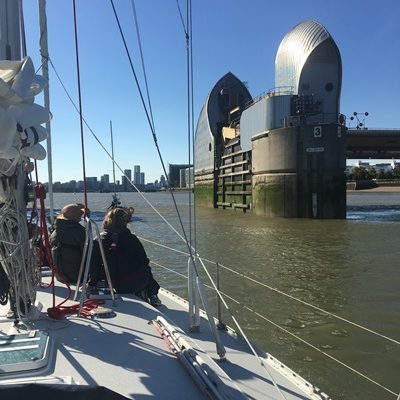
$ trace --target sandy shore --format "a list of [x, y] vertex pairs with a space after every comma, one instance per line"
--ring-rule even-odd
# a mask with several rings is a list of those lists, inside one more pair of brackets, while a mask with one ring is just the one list
[[374, 188], [358, 190], [347, 190], [348, 193], [362, 193], [364, 192], [369, 193], [373, 192], [390, 193], [400, 193], [400, 186], [379, 186], [375, 188]]

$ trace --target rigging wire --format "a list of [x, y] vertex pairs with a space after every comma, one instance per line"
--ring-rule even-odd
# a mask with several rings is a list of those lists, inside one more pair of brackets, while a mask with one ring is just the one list
[[[194, 169], [195, 161], [195, 140], [194, 117], [194, 84], [193, 49], [193, 44], [192, 37], [193, 39], [192, 28], [192, 1], [190, 0], [189, 5], [190, 10], [189, 13], [189, 23], [190, 51], [190, 64], [191, 66], [190, 71], [191, 93], [191, 104], [192, 142], [192, 146], [193, 166], [191, 170], [189, 167], [189, 190], [191, 193], [191, 182], [193, 182], [193, 193], [195, 193], [195, 173]], [[197, 221], [196, 212], [196, 198], [197, 197], [193, 196], [193, 222], [194, 244], [194, 249], [197, 249], [197, 236], [196, 219]]]
[[[137, 77], [132, 61], [118, 16], [114, 4], [113, 0], [110, 0], [124, 45], [134, 77], [146, 115], [150, 128], [152, 131], [153, 138], [165, 175], [167, 175], [164, 163], [158, 144], [154, 128], [151, 124], [151, 121], [149, 115]], [[175, 207], [179, 220], [183, 234], [185, 238], [185, 242], [188, 248], [194, 271], [197, 277], [199, 275], [193, 254], [194, 249], [188, 240], [178, 208], [172, 191], [169, 182], [168, 178], [168, 185]], [[282, 398], [285, 399], [284, 395], [271, 375], [258, 355], [235, 318], [231, 312], [230, 313], [232, 318], [241, 333], [245, 339], [249, 347], [253, 353], [259, 360], [265, 371], [273, 383], [276, 389]], [[219, 295], [226, 308], [230, 311], [226, 303], [220, 294]], [[206, 272], [218, 293], [218, 290], [207, 271]], [[206, 266], [202, 263], [203, 268], [206, 270]], [[195, 251], [197, 259], [198, 255]]]
[[[176, 0], [177, 7], [186, 42], [186, 53], [187, 75], [187, 99], [188, 147], [188, 158], [189, 172], [188, 176], [189, 190], [189, 225], [190, 243], [194, 243], [193, 248], [197, 249], [196, 238], [196, 233], [195, 202], [192, 198], [192, 191], [191, 184], [192, 180], [191, 165], [191, 154], [193, 154], [193, 166], [194, 164], [194, 127], [193, 123], [194, 119], [193, 104], [193, 77], [192, 36], [191, 34], [192, 30], [191, 26], [192, 22], [191, 17], [191, 1], [187, 0], [186, 6], [187, 10], [186, 17], [186, 26], [179, 2], [179, 0]], [[192, 240], [192, 233], [193, 231], [194, 240]], [[192, 214], [193, 216], [193, 228], [192, 225]], [[191, 146], [191, 140], [193, 145]], [[191, 210], [193, 205], [193, 211]]]
[[188, 34], [183, 17], [183, 14], [182, 14], [179, 2], [179, 0], [176, 0], [177, 8], [178, 8], [178, 12], [180, 17], [180, 21], [181, 21], [184, 33], [186, 38], [188, 37]]
[[[190, 171], [191, 159], [191, 139], [192, 135], [191, 128], [191, 119], [192, 115], [191, 110], [191, 106], [192, 104], [190, 100], [191, 98], [192, 87], [191, 83], [191, 73], [190, 73], [192, 66], [190, 60], [191, 53], [192, 49], [190, 45], [190, 36], [186, 31], [186, 57], [187, 79], [187, 131], [188, 153], [188, 161], [189, 169]], [[188, 193], [189, 211], [189, 242], [192, 243], [192, 202], [191, 189]], [[186, 7], [187, 5], [187, 13], [186, 17], [187, 21], [187, 29], [190, 30], [190, 23], [189, 14], [190, 10], [189, 3], [190, 0], [187, 0]]]
[[[153, 134], [153, 138], [155, 141], [156, 146], [159, 153], [159, 156], [161, 156], [158, 146], [157, 141], [156, 135], [155, 137], [154, 127], [151, 122], [151, 118], [149, 118], [149, 115], [147, 109], [145, 108], [146, 115]], [[184, 239], [174, 228], [172, 229], [185, 241], [189, 248], [190, 251], [190, 246], [186, 238], [186, 234]], [[140, 88], [137, 80], [136, 75], [134, 72], [135, 78], [140, 92]], [[165, 219], [165, 218], [161, 216], [161, 214], [157, 212], [164, 220], [166, 222], [172, 227]], [[167, 176], [165, 169], [162, 159], [161, 158], [162, 165], [163, 163], [164, 172]], [[107, 150], [102, 146], [103, 148], [109, 156], [110, 156]], [[84, 121], [81, 111], [80, 113], [82, 120], [83, 121]], [[95, 135], [96, 140], [101, 144], [101, 143], [97, 138]], [[116, 164], [121, 171], [122, 173], [122, 169], [118, 166], [120, 165]], [[142, 102], [144, 102], [142, 94], [141, 93]], [[53, 64], [51, 62], [51, 64], [54, 70], [55, 69]], [[221, 294], [219, 294], [221, 298], [222, 301], [224, 302], [224, 301], [221, 296]], [[244, 337], [246, 337], [243, 332], [244, 331], [241, 331]], [[233, 316], [231, 315], [234, 321], [236, 322]], [[63, 84], [64, 90], [66, 90], [64, 85]], [[68, 94], [68, 98], [69, 96], [71, 101], [72, 100], [71, 98]], [[91, 131], [93, 135], [95, 134], [93, 133], [95, 132]], [[151, 205], [154, 210], [156, 209]], [[113, 4], [112, 0], [111, 0], [112, 6]], [[115, 11], [114, 5], [113, 7], [114, 11]], [[124, 39], [125, 47], [126, 45], [125, 41]], [[130, 60], [130, 56], [128, 54], [128, 56]], [[88, 126], [86, 122], [85, 120], [85, 124]], [[133, 185], [136, 189], [137, 189], [135, 185]], [[202, 259], [197, 255], [199, 257], [200, 261]], [[204, 270], [208, 273], [206, 269]], [[375, 382], [371, 380], [372, 382], [377, 383]], [[145, 198], [143, 195], [141, 196]], [[211, 282], [212, 280], [210, 276]], [[226, 302], [225, 305], [227, 307]], [[238, 328], [240, 329], [239, 325]], [[148, 200], [146, 199], [145, 199], [146, 201]], [[226, 309], [230, 310], [229, 309], [229, 308]], [[341, 319], [340, 316], [339, 319]]]
[[[112, 0], [110, 0], [118, 25], [132, 70], [146, 115], [153, 137], [154, 141], [165, 175], [167, 176], [164, 162], [158, 145], [157, 140], [153, 126], [151, 125], [151, 121], [137, 77], [132, 61], [120, 23]], [[178, 235], [185, 243], [188, 248], [194, 271], [197, 277], [199, 275], [196, 264], [194, 260], [193, 251], [194, 250], [187, 238], [186, 234], [176, 201], [170, 186], [168, 185], [174, 204], [176, 212], [179, 218], [183, 236], [162, 216], [132, 182], [129, 183], [139, 192], [144, 199]], [[235, 318], [229, 309], [226, 303], [220, 294], [219, 295], [224, 305], [230, 313], [232, 319], [247, 343], [252, 352], [260, 362], [266, 373], [283, 399], [285, 399], [284, 395], [266, 367], [258, 355]], [[82, 124], [84, 120], [81, 110], [81, 107], [79, 107], [81, 122]], [[110, 154], [96, 137], [96, 139], [110, 157]], [[116, 164], [121, 171], [126, 176], [117, 163]], [[212, 283], [215, 287], [214, 283], [211, 278]], [[204, 263], [202, 268], [205, 268]], [[68, 96], [71, 100], [73, 99], [69, 96]], [[86, 203], [84, 207], [87, 207]]]
[[155, 127], [153, 115], [151, 103], [149, 90], [146, 71], [144, 60], [144, 57], [142, 47], [141, 38], [137, 16], [135, 4], [135, 0], [131, 0], [132, 9], [134, 17], [136, 32], [140, 54], [142, 68], [144, 79], [146, 91], [147, 99], [148, 103], [152, 129], [155, 130]]
[[[109, 152], [95, 133], [86, 120], [82, 115], [82, 120], [85, 125], [89, 130], [93, 137], [107, 155], [114, 163], [123, 176], [127, 178], [129, 183], [138, 193], [143, 199], [152, 209], [171, 229], [183, 242], [187, 243], [187, 239], [162, 215], [147, 198], [132, 181], [130, 181], [128, 177], [124, 172], [121, 166], [116, 162], [114, 158]], [[51, 58], [49, 58], [49, 62], [58, 80], [71, 103], [77, 112], [79, 114], [79, 109], [72, 98], [60, 76], [57, 71], [53, 62]], [[190, 255], [189, 253], [186, 254]]]
[[[49, 82], [48, 54], [47, 21], [45, 0], [39, 0], [39, 14], [40, 36], [39, 42], [41, 59], [42, 63], [41, 66], [44, 79]], [[52, 158], [52, 145], [51, 124], [50, 120], [45, 123], [45, 127], [47, 132], [47, 137], [46, 141], [47, 145], [47, 159], [48, 181], [49, 208], [50, 210], [50, 222], [54, 223], [54, 206], [53, 183]], [[43, 90], [43, 96], [44, 106], [50, 115], [50, 107], [49, 84], [47, 84]], [[35, 170], [37, 170], [37, 166], [35, 164]]]
[[[234, 321], [237, 326], [243, 337], [247, 339], [245, 334], [239, 325], [236, 319], [233, 315], [226, 303], [222, 297], [220, 292], [214, 287], [217, 292], [221, 298], [227, 310], [230, 312], [232, 320]], [[176, 230], [148, 201], [143, 195], [142, 193], [138, 191], [142, 196], [145, 200], [170, 227], [187, 243], [187, 239], [183, 238]], [[110, 157], [110, 155], [104, 147], [91, 129], [90, 129], [92, 133], [103, 148]], [[250, 342], [247, 342], [251, 350], [252, 348], [253, 353], [259, 358], [255, 351]], [[212, 279], [207, 270], [204, 265], [203, 266], [211, 281], [212, 283]], [[64, 85], [62, 85], [68, 96], [72, 102], [74, 104], [66, 89]], [[50, 59], [50, 63], [55, 71], [55, 69], [53, 64]], [[121, 167], [116, 163], [121, 172], [123, 172]], [[85, 123], [88, 127], [87, 121], [86, 123], [82, 115], [82, 119]], [[265, 368], [264, 364], [261, 359], [261, 365]], [[56, 73], [57, 76], [61, 83], [59, 75]], [[135, 185], [131, 183], [134, 188], [137, 189]], [[77, 107], [74, 105], [75, 108]]]
[[[192, 189], [195, 190], [194, 167], [195, 162], [194, 135], [194, 95], [193, 58], [192, 31], [192, 4], [191, 0], [187, 0], [187, 15], [186, 19], [187, 21], [186, 26], [184, 21], [183, 16], [179, 2], [179, 0], [176, 0], [177, 7], [186, 41], [187, 63], [187, 77], [188, 99], [188, 133], [189, 175], [189, 225], [190, 235], [193, 231], [193, 242], [190, 238], [190, 243], [194, 242], [193, 247], [195, 249], [197, 248], [196, 227], [196, 201], [194, 195], [192, 201]], [[190, 168], [191, 163], [190, 154], [192, 154], [193, 160], [193, 169]], [[193, 216], [193, 228], [192, 225], [192, 214]], [[191, 188], [191, 184], [193, 181], [193, 188]], [[192, 143], [192, 148], [189, 144]]]
[[[395, 392], [376, 381], [370, 378], [366, 375], [350, 366], [342, 361], [332, 356], [328, 353], [320, 349], [316, 346], [305, 340], [276, 323], [249, 307], [243, 304], [234, 298], [225, 293], [221, 291], [220, 293], [244, 309], [254, 314], [289, 335], [293, 337], [297, 340], [308, 346], [339, 364], [363, 378], [392, 394], [397, 395]], [[187, 276], [163, 265], [153, 261], [151, 261], [151, 264], [170, 272], [171, 272], [183, 278], [187, 279]], [[204, 285], [210, 289], [215, 289], [209, 285]], [[267, 355], [273, 359], [275, 357], [270, 356], [268, 352]]]
[[162, 167], [165, 176], [166, 176], [168, 184], [168, 188], [170, 192], [179, 221], [182, 231], [183, 236], [189, 252], [196, 275], [198, 276], [198, 272], [194, 260], [192, 249], [187, 237], [179, 210], [177, 206], [176, 200], [171, 187], [168, 175], [166, 169], [164, 161], [159, 147], [155, 130], [151, 122], [151, 118], [144, 99], [143, 95], [132, 60], [120, 22], [119, 18], [114, 5], [114, 1], [110, 0], [113, 11], [119, 30], [124, 46], [125, 50], [134, 78], [139, 94], [146, 116], [147, 120], [149, 124], [153, 139]]
[[[93, 137], [106, 154], [111, 159], [122, 175], [126, 177], [131, 186], [136, 189], [138, 193], [143, 199], [160, 218], [184, 241], [186, 240], [165, 217], [160, 213], [132, 181], [130, 181], [128, 177], [125, 173], [120, 165], [116, 162], [114, 158], [106, 148], [90, 126], [86, 119], [82, 115], [82, 120], [85, 125], [89, 130]], [[49, 62], [59, 82], [72, 105], [75, 109], [79, 115], [79, 109], [72, 98], [60, 76], [51, 58], [49, 58]]]
[[[166, 218], [157, 210], [154, 206], [143, 194], [138, 188], [135, 184], [128, 179], [130, 184], [138, 193], [144, 200], [160, 217], [179, 237], [181, 239], [185, 242], [185, 239]], [[98, 143], [103, 150], [113, 162], [124, 177], [129, 178], [124, 172], [121, 166], [116, 162], [114, 158], [105, 147], [83, 116], [83, 121], [85, 125], [89, 130], [94, 138]], [[74, 108], [79, 114], [79, 110], [77, 106], [74, 102], [57, 71], [51, 59], [49, 59], [50, 64], [53, 69], [55, 73], [57, 78], [62, 86], [62, 87]]]
[[[157, 141], [155, 130], [151, 123], [149, 115], [137, 77], [125, 38], [117, 13], [114, 4], [113, 0], [110, 0], [113, 10], [128, 58], [140, 96], [153, 137], [154, 142], [161, 162], [164, 173], [167, 176], [166, 170], [162, 156]], [[230, 313], [233, 320], [243, 336], [252, 352], [259, 360], [265, 371], [273, 383], [274, 386], [282, 398], [285, 399], [284, 395], [277, 384], [274, 379], [261, 360], [242, 329], [233, 315], [230, 311], [226, 303], [220, 294], [219, 295], [224, 305]], [[170, 191], [179, 220], [186, 244], [188, 248], [194, 271], [196, 276], [200, 276], [199, 275], [193, 254], [193, 250], [198, 258], [198, 255], [196, 251], [188, 240], [178, 208], [176, 202], [175, 198], [171, 189], [170, 183], [168, 178], [168, 187]], [[190, 55], [188, 51], [188, 81], [190, 78]], [[188, 2], [187, 18], [189, 22], [189, 12], [191, 9]], [[207, 270], [206, 271], [214, 287], [218, 291]], [[189, 121], [190, 119], [190, 100], [188, 100], [189, 116]], [[206, 269], [205, 265], [202, 264], [203, 268]], [[189, 133], [190, 131], [190, 121], [189, 122]], [[190, 153], [190, 144], [189, 146], [189, 155]], [[191, 229], [190, 234], [191, 236]]]
[[87, 188], [86, 176], [85, 153], [83, 125], [82, 100], [81, 92], [80, 75], [79, 57], [78, 36], [77, 28], [76, 7], [76, 2], [77, 1], [73, 0], [73, 15], [74, 25], [75, 45], [75, 49], [76, 67], [77, 75], [78, 97], [80, 124], [81, 147], [82, 159], [82, 167], [83, 179], [84, 193], [85, 215], [86, 215], [88, 207]]

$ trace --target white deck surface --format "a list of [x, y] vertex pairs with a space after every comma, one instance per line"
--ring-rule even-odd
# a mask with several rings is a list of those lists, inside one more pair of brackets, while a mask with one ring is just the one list
[[[102, 385], [129, 398], [144, 400], [152, 398], [163, 399], [187, 399], [194, 400], [208, 398], [197, 386], [176, 357], [171, 352], [151, 321], [161, 314], [170, 322], [186, 331], [188, 320], [185, 302], [163, 290], [160, 294], [163, 305], [156, 309], [132, 295], [117, 300], [117, 305], [113, 308], [116, 313], [116, 317], [104, 319], [90, 319], [71, 316], [62, 321], [50, 320], [43, 312], [40, 320], [33, 323], [33, 328], [47, 331], [51, 339], [50, 361], [48, 366], [25, 375], [37, 377], [51, 376], [72, 378], [74, 382], [81, 384]], [[322, 398], [314, 393], [311, 387], [307, 388], [304, 381], [278, 362], [268, 357], [269, 372], [280, 387], [284, 397], [279, 393], [256, 357], [248, 352], [244, 340], [231, 333], [221, 332], [227, 355], [227, 361], [220, 362], [215, 350], [207, 320], [202, 319], [201, 333], [190, 334], [192, 339], [186, 337], [200, 356], [217, 374], [228, 387], [229, 398], [266, 400], [273, 399], [318, 399]], [[43, 311], [52, 306], [50, 292], [46, 289], [38, 292], [38, 300], [44, 305]], [[0, 333], [12, 333], [12, 322], [0, 315]], [[66, 289], [57, 287], [58, 301], [66, 294]], [[16, 377], [0, 375], [0, 384]], [[271, 367], [277, 365], [278, 369]]]

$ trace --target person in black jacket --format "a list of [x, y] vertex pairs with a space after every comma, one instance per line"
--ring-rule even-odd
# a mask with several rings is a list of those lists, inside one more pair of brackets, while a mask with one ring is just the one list
[[149, 264], [149, 260], [142, 244], [138, 238], [128, 229], [127, 225], [131, 220], [133, 209], [126, 209], [118, 207], [109, 211], [104, 218], [103, 225], [104, 231], [101, 235], [101, 238], [113, 286], [118, 293], [133, 293], [141, 297], [152, 305], [157, 306], [161, 305], [161, 301], [158, 297], [159, 285], [154, 278]]
[[84, 213], [84, 206], [81, 204], [69, 204], [62, 208], [60, 215], [56, 219], [54, 225], [54, 230], [49, 238], [52, 249], [53, 260], [56, 268], [56, 275], [57, 279], [64, 283], [70, 283], [74, 284], [77, 282], [85, 241], [85, 228], [80, 223], [82, 217]]

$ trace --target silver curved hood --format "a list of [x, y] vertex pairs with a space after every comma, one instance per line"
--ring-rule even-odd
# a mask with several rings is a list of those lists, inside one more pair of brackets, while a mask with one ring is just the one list
[[323, 42], [332, 38], [324, 26], [317, 22], [312, 20], [302, 22], [297, 25], [289, 32], [286, 35], [279, 46], [275, 62], [275, 87], [281, 87], [290, 86], [296, 95], [298, 92], [298, 85], [303, 67], [311, 53]]

